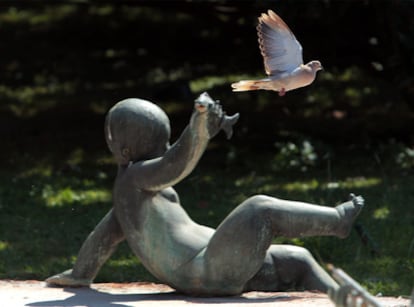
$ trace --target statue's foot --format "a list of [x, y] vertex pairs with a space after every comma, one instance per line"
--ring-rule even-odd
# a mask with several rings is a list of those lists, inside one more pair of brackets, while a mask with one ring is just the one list
[[89, 287], [92, 282], [91, 280], [85, 279], [78, 279], [73, 277], [72, 274], [72, 269], [71, 269], [58, 274], [57, 274], [46, 279], [45, 281], [49, 286], [68, 287]]
[[353, 223], [357, 216], [358, 216], [364, 205], [364, 199], [360, 196], [356, 196], [351, 193], [350, 196], [350, 201], [344, 203], [335, 207], [338, 212], [340, 217], [340, 223], [338, 229], [338, 237], [342, 238], [346, 238], [349, 234], [352, 228]]

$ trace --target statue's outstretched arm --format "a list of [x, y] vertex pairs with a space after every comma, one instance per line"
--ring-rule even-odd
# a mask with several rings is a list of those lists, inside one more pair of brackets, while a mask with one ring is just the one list
[[214, 101], [205, 93], [196, 100], [193, 112], [189, 123], [177, 141], [167, 150], [163, 156], [151, 160], [141, 161], [131, 165], [126, 175], [131, 176], [136, 185], [142, 189], [154, 191], [160, 190], [172, 186], [180, 181], [190, 173], [194, 169], [205, 150], [208, 144], [209, 139], [213, 137], [222, 129], [226, 132], [227, 136], [231, 136], [232, 131], [232, 127], [238, 119], [238, 114], [231, 116], [226, 116], [223, 111], [220, 104]]

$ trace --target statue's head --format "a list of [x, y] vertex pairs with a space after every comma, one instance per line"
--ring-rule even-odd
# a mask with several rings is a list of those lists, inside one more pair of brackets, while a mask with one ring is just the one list
[[105, 124], [105, 135], [108, 146], [110, 150], [113, 154], [118, 164], [125, 165], [131, 162], [155, 158], [161, 156], [169, 146], [170, 130], [170, 123], [168, 118], [164, 111], [156, 105], [145, 100], [129, 98], [119, 102], [110, 109], [106, 117]]

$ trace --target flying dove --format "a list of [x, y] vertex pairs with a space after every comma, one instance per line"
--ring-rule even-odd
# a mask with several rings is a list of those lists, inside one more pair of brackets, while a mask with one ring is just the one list
[[301, 45], [287, 25], [278, 15], [271, 10], [266, 13], [264, 13], [258, 18], [259, 22], [257, 28], [259, 47], [264, 60], [264, 66], [268, 78], [257, 80], [243, 80], [232, 84], [233, 91], [266, 90], [271, 90], [279, 92], [279, 96], [283, 96], [288, 91], [309, 85], [313, 82], [316, 76], [316, 72], [322, 69], [321, 63], [315, 60], [303, 65], [302, 49]]

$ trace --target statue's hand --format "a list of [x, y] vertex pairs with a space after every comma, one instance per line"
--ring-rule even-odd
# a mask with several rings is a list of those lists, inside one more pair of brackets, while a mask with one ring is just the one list
[[233, 133], [233, 129], [232, 128], [239, 118], [239, 114], [237, 113], [231, 116], [227, 116], [222, 109], [222, 107], [218, 101], [214, 101], [208, 94], [207, 92], [203, 92], [195, 101], [195, 108], [198, 113], [207, 116], [207, 128], [210, 139], [213, 137], [221, 130], [225, 131], [228, 139], [230, 139]]
[[224, 115], [222, 119], [221, 125], [221, 129], [226, 133], [227, 139], [229, 139], [232, 137], [233, 133], [233, 126], [238, 120], [240, 115], [238, 114], [240, 113], [236, 113], [231, 116]]

